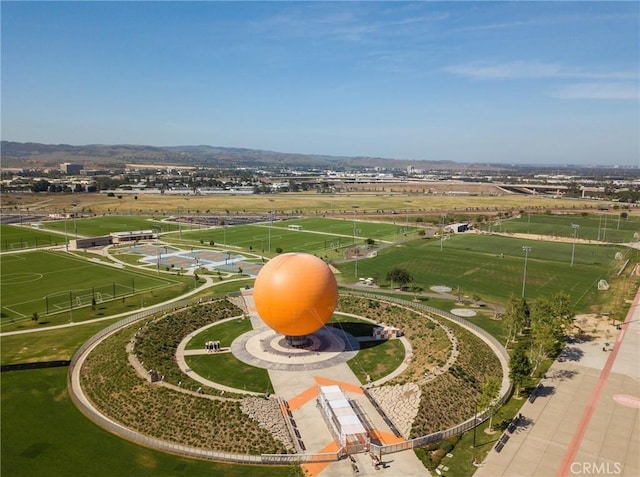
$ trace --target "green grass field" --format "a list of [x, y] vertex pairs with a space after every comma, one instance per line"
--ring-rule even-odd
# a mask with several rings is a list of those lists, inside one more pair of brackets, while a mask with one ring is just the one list
[[[208, 229], [188, 231], [182, 233], [182, 240], [194, 243], [203, 242], [207, 244], [213, 241], [217, 247], [229, 246], [242, 248], [258, 254], [273, 255], [279, 247], [285, 252], [305, 252], [318, 255], [325, 255], [335, 249], [343, 248], [353, 244], [353, 238], [334, 234], [324, 234], [307, 231], [295, 231], [280, 227], [271, 227], [267, 225], [238, 225]], [[165, 238], [178, 239], [178, 234], [174, 233]]]
[[[476, 295], [486, 301], [504, 303], [511, 296], [521, 296], [524, 271], [524, 253], [521, 246], [529, 246], [533, 249], [528, 255], [525, 297], [532, 299], [552, 295], [562, 290], [568, 292], [577, 311], [602, 300], [602, 294], [598, 296], [597, 283], [601, 279], [609, 279], [616, 274], [623, 261], [615, 260], [616, 253], [620, 252], [633, 262], [640, 260], [640, 251], [624, 247], [607, 245], [575, 245], [574, 266], [570, 266], [573, 244], [515, 239], [507, 237], [472, 234], [462, 234], [445, 241], [442, 248], [439, 240], [420, 240], [380, 250], [375, 258], [358, 260], [358, 277], [372, 277], [385, 286], [392, 285], [385, 280], [386, 272], [396, 267], [405, 268], [416, 281], [411, 285], [421, 286], [426, 292], [433, 285], [443, 285], [451, 287], [455, 294], [459, 286], [463, 295], [470, 296]], [[355, 262], [337, 265], [341, 272], [340, 281], [354, 282]]]
[[523, 214], [517, 218], [495, 221], [490, 225], [482, 225], [481, 230], [487, 230], [491, 227], [491, 231], [505, 233], [526, 233], [562, 237], [574, 237], [574, 231], [572, 224], [580, 225], [577, 231], [577, 237], [581, 239], [603, 241], [617, 243], [638, 241], [638, 235], [633, 236], [640, 233], [640, 218], [636, 216], [631, 216], [625, 219], [621, 218], [620, 213], [592, 213], [584, 215], [580, 214], [570, 215], [535, 214], [531, 215]]
[[252, 330], [250, 319], [235, 319], [218, 324], [203, 331], [194, 336], [186, 345], [186, 350], [199, 349], [204, 349], [206, 341], [220, 341], [221, 347], [229, 347], [234, 339], [244, 333]]
[[70, 239], [75, 238], [76, 233], [80, 236], [90, 237], [107, 235], [112, 232], [147, 230], [153, 230], [156, 232], [169, 232], [178, 230], [179, 226], [175, 223], [167, 222], [163, 222], [156, 220], [149, 216], [105, 216], [101, 217], [85, 218], [59, 220], [47, 222], [43, 222], [43, 228], [60, 232], [66, 232]]
[[266, 369], [256, 367], [248, 365], [240, 361], [232, 353], [215, 353], [213, 354], [193, 355], [185, 357], [185, 361], [194, 372], [202, 377], [223, 385], [229, 386], [241, 390], [263, 393], [268, 392], [274, 393], [268, 373]]
[[[301, 219], [279, 222], [248, 225], [238, 225], [208, 229], [183, 231], [181, 240], [207, 244], [213, 241], [219, 248], [224, 245], [243, 248], [253, 252], [272, 256], [279, 247], [284, 252], [305, 252], [320, 256], [341, 257], [335, 254], [335, 250], [341, 250], [354, 244], [362, 244], [365, 239], [371, 238], [377, 241], [390, 241], [417, 237], [417, 228], [409, 226], [383, 223], [333, 219], [313, 218], [315, 219]], [[302, 230], [290, 230], [288, 225], [300, 225]], [[171, 239], [177, 239], [180, 235], [172, 232]]]
[[395, 241], [400, 239], [405, 236], [415, 236], [417, 231], [413, 223], [398, 219], [398, 223], [374, 222], [366, 221], [366, 218], [355, 216], [351, 219], [311, 218], [288, 220], [280, 222], [274, 222], [273, 227], [288, 229], [289, 225], [298, 225], [302, 227], [301, 232], [307, 231], [325, 233], [350, 237], [356, 236], [357, 238], [364, 239], [370, 238], [377, 240]]
[[67, 367], [49, 369], [6, 372], [2, 374], [1, 402], [0, 415], [2, 422], [2, 448], [1, 452], [2, 474], [8, 476], [35, 477], [62, 477], [78, 475], [90, 475], [94, 477], [133, 476], [167, 476], [268, 477], [295, 475], [290, 468], [283, 467], [235, 465], [216, 463], [184, 458], [151, 450], [131, 443], [112, 434], [95, 425], [79, 412], [70, 400], [66, 386]]
[[64, 236], [56, 233], [47, 232], [33, 227], [23, 226], [0, 225], [0, 249], [3, 251], [8, 251], [29, 248], [34, 248], [51, 246], [56, 245], [62, 245], [66, 242]]
[[95, 297], [97, 306], [110, 300], [161, 289], [182, 283], [177, 278], [167, 275], [152, 275], [114, 267], [82, 259], [74, 255], [60, 252], [39, 251], [9, 255], [5, 254], [0, 258], [2, 269], [2, 288], [0, 292], [0, 298], [2, 305], [2, 325], [31, 320], [33, 313], [37, 313], [41, 318], [68, 311], [72, 313], [73, 309], [90, 307]]

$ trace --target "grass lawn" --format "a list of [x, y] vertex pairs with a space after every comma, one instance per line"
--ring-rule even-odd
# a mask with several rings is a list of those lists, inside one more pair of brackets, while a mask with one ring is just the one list
[[28, 226], [21, 227], [8, 225], [0, 224], [0, 250], [7, 251], [28, 248], [40, 247], [56, 245], [63, 245], [65, 242], [65, 236], [44, 231]]
[[[375, 381], [389, 374], [403, 362], [405, 355], [405, 350], [401, 340], [387, 340], [383, 341], [360, 342], [360, 351], [347, 363], [362, 384], [367, 384], [367, 374], [371, 381]], [[365, 320], [359, 320], [353, 317], [339, 314], [334, 314], [329, 325], [341, 329], [355, 337], [367, 337], [372, 336], [373, 330], [377, 325]]]
[[230, 353], [206, 354], [185, 357], [187, 364], [194, 372], [207, 379], [215, 382], [241, 390], [264, 393], [269, 392], [273, 393], [273, 388], [267, 370], [248, 365], [240, 361]]
[[[376, 257], [359, 260], [358, 267], [359, 276], [373, 277], [382, 286], [392, 286], [385, 278], [388, 271], [396, 267], [404, 269], [415, 279], [412, 285], [419, 286], [427, 292], [432, 285], [447, 285], [455, 291], [460, 287], [463, 296], [478, 296], [484, 301], [506, 303], [509, 297], [521, 295], [524, 264], [523, 245], [531, 246], [532, 250], [528, 256], [526, 283], [526, 295], [528, 299], [549, 296], [563, 290], [569, 294], [576, 311], [583, 310], [603, 299], [596, 287], [599, 279], [615, 280], [617, 271], [622, 263], [614, 258], [618, 251], [633, 262], [640, 259], [640, 251], [618, 246], [576, 244], [574, 266], [570, 266], [573, 244], [514, 239], [509, 237], [468, 234], [455, 236], [446, 241], [442, 251], [438, 240], [417, 240], [380, 250]], [[341, 273], [339, 281], [354, 283], [354, 263], [344, 263], [337, 266]]]
[[[255, 224], [253, 225], [236, 225], [211, 229], [194, 230], [182, 233], [182, 242], [177, 241], [178, 235], [174, 233], [163, 237], [166, 241], [176, 241], [176, 243], [195, 244], [215, 242], [216, 247], [232, 246], [240, 247], [253, 253], [270, 256], [276, 253], [276, 249], [280, 248], [285, 252], [305, 252], [321, 256], [334, 254], [332, 259], [342, 255], [335, 255], [335, 250], [352, 245], [353, 241], [351, 236], [347, 237], [336, 234], [326, 234], [309, 231], [299, 231], [289, 230], [285, 227], [271, 227], [267, 224]], [[358, 238], [359, 243], [363, 242]]]
[[[193, 285], [193, 278], [164, 274], [160, 275], [115, 267], [87, 260], [75, 255], [61, 252], [38, 251], [0, 257], [2, 269], [2, 286], [0, 293], [2, 304], [2, 332], [28, 327], [61, 324], [71, 321], [81, 321], [127, 311], [164, 300], [184, 291]], [[38, 313], [39, 320], [37, 324], [31, 320], [33, 313]], [[95, 310], [91, 308], [92, 298], [96, 299]]]
[[[581, 214], [564, 214], [560, 215], [544, 214], [537, 214], [531, 215], [523, 214], [519, 217], [496, 221], [491, 224], [492, 231], [506, 233], [525, 233], [565, 237], [574, 237], [574, 231], [572, 224], [578, 224], [577, 237], [582, 239], [597, 240], [620, 243], [635, 241], [634, 234], [640, 232], [640, 219], [636, 216], [630, 216], [625, 219], [620, 218], [620, 212], [610, 213], [602, 213], [594, 212], [585, 215]], [[489, 230], [489, 224], [480, 227], [484, 230]]]
[[82, 237], [91, 237], [107, 235], [112, 232], [134, 231], [145, 230], [153, 230], [156, 232], [168, 232], [178, 230], [178, 224], [169, 222], [163, 222], [156, 220], [149, 216], [121, 216], [106, 216], [100, 217], [59, 220], [47, 222], [43, 222], [43, 228], [60, 232], [65, 232], [65, 227], [69, 238], [75, 238], [76, 233]]
[[401, 341], [397, 339], [383, 341], [367, 342], [360, 343], [360, 350], [355, 357], [346, 362], [362, 384], [367, 384], [367, 375], [373, 382], [393, 372], [403, 362], [405, 355], [405, 350]]
[[406, 236], [416, 236], [417, 230], [414, 223], [406, 221], [404, 217], [399, 215], [398, 223], [376, 222], [367, 221], [361, 217], [354, 216], [353, 218], [338, 219], [322, 218], [309, 218], [288, 220], [273, 223], [273, 227], [286, 228], [290, 225], [298, 225], [302, 227], [302, 231], [310, 231], [339, 236], [346, 236], [345, 238], [355, 237], [361, 239], [371, 238], [375, 240], [385, 240], [392, 241], [397, 240]]
[[251, 324], [251, 320], [240, 318], [221, 323], [207, 329], [193, 337], [187, 344], [186, 350], [197, 349], [204, 349], [205, 343], [209, 341], [220, 341], [221, 347], [229, 347], [234, 339], [242, 334], [252, 330]]
[[77, 475], [90, 475], [94, 477], [131, 476], [169, 476], [270, 477], [291, 475], [295, 469], [284, 467], [233, 465], [209, 462], [183, 458], [151, 450], [128, 442], [96, 426], [82, 415], [70, 401], [66, 387], [66, 368], [6, 372], [2, 374], [1, 403], [0, 415], [2, 420], [1, 451], [1, 475], [28, 477], [63, 477]]
[[112, 319], [93, 323], [82, 324], [78, 326], [48, 330], [36, 333], [27, 333], [0, 337], [1, 363], [6, 364], [61, 360], [69, 360], [80, 346], [89, 338], [118, 319]]

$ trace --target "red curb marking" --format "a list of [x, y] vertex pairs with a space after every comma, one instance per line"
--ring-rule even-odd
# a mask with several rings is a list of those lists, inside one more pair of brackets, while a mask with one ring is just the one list
[[609, 376], [626, 332], [634, 312], [634, 308], [640, 301], [640, 290], [639, 290], [621, 327], [622, 329], [616, 341], [608, 359], [602, 371], [574, 435], [570, 443], [557, 473], [557, 477], [564, 477], [570, 475], [569, 470], [570, 466], [573, 462], [580, 446], [585, 433], [603, 389]]

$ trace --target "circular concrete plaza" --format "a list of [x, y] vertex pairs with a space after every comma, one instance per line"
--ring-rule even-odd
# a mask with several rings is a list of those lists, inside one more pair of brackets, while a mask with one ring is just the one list
[[447, 286], [431, 286], [430, 289], [435, 292], [440, 293], [450, 293], [452, 290], [452, 288]]
[[455, 308], [451, 310], [451, 313], [457, 316], [462, 317], [472, 317], [477, 315], [476, 311], [468, 309], [460, 308]]
[[263, 328], [245, 333], [234, 340], [231, 345], [231, 351], [237, 359], [247, 364], [261, 368], [275, 370], [300, 371], [329, 368], [348, 361], [357, 354], [359, 347], [358, 341], [351, 335], [339, 329], [329, 326], [325, 326], [316, 332], [307, 336], [304, 348], [297, 348], [289, 345], [284, 336], [270, 329]]

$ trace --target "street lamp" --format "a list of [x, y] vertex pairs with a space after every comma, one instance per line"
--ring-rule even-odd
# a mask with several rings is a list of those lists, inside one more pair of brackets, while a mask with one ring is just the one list
[[522, 249], [525, 253], [524, 272], [523, 276], [522, 295], [523, 300], [525, 296], [526, 275], [527, 269], [527, 264], [528, 254], [532, 249], [532, 247], [528, 246], [523, 246]]
[[571, 263], [571, 267], [573, 267], [574, 263], [575, 247], [577, 236], [578, 230], [580, 226], [578, 225], [580, 224], [573, 224], [571, 225], [574, 231], [574, 237], [572, 249]]

